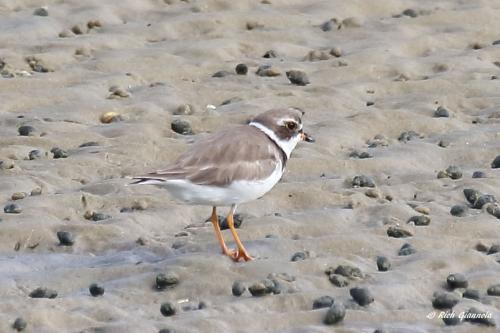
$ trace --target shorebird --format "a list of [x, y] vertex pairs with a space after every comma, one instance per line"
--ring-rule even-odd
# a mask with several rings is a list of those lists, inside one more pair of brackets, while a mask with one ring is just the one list
[[[193, 144], [172, 164], [166, 168], [143, 176], [134, 177], [136, 184], [155, 185], [166, 189], [176, 198], [186, 204], [212, 206], [211, 221], [223, 253], [236, 261], [242, 260], [247, 261], [252, 259], [243, 245], [236, 231], [233, 218], [237, 205], [260, 198], [274, 187], [282, 177], [287, 161], [297, 144], [301, 141], [314, 142], [312, 138], [303, 131], [302, 118], [304, 111], [295, 108], [269, 110], [254, 117], [248, 124], [226, 128], [209, 135]], [[228, 249], [220, 229], [216, 208], [220, 206], [230, 206], [227, 223], [236, 245], [235, 251]]]

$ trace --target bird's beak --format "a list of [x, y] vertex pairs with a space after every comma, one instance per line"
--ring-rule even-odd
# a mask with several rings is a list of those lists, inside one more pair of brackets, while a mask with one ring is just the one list
[[302, 131], [300, 133], [301, 140], [312, 143], [313, 142], [315, 142], [315, 139], [310, 136], [306, 133]]

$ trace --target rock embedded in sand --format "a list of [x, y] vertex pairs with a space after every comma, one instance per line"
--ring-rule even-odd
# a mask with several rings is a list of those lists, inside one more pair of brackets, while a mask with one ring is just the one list
[[372, 178], [369, 177], [364, 175], [360, 175], [353, 177], [353, 178], [351, 182], [352, 187], [356, 188], [357, 187], [369, 187], [374, 188], [375, 186], [375, 184]]
[[248, 66], [246, 64], [240, 63], [235, 68], [235, 70], [236, 74], [241, 75], [246, 75], [248, 72]]
[[409, 243], [405, 243], [400, 249], [398, 252], [398, 255], [401, 256], [405, 256], [413, 254], [417, 252], [415, 248]]
[[480, 195], [474, 203], [473, 207], [477, 209], [479, 209], [483, 208], [484, 205], [491, 203], [495, 203], [497, 202], [496, 198], [492, 195], [486, 194], [482, 194], [484, 195]]
[[498, 155], [493, 161], [491, 164], [491, 167], [494, 168], [500, 168], [500, 155]]
[[357, 28], [362, 26], [362, 22], [357, 18], [355, 17], [350, 17], [343, 19], [340, 26], [342, 27], [351, 28]]
[[92, 283], [89, 287], [89, 293], [90, 291], [91, 296], [95, 297], [102, 296], [104, 293], [105, 292], [104, 287], [101, 286], [96, 283]]
[[171, 125], [171, 129], [175, 132], [182, 135], [194, 135], [191, 125], [188, 121], [180, 119], [176, 119], [172, 121]]
[[412, 223], [416, 226], [426, 226], [430, 224], [431, 220], [428, 216], [424, 215], [415, 215], [417, 216], [413, 216], [406, 222], [408, 223]]
[[485, 172], [481, 171], [474, 171], [472, 175], [472, 178], [487, 178], [487, 174]]
[[7, 160], [0, 160], [0, 170], [6, 170], [14, 168], [15, 164], [11, 161]]
[[291, 70], [286, 72], [286, 75], [289, 80], [292, 84], [300, 86], [304, 86], [310, 83], [306, 73], [302, 71], [298, 70]]
[[418, 16], [418, 12], [414, 9], [409, 8], [409, 9], [404, 10], [402, 13], [402, 15], [407, 16], [412, 18], [416, 18]]
[[57, 233], [57, 237], [59, 241], [59, 245], [64, 246], [72, 246], [74, 243], [74, 238], [72, 234], [70, 232], [66, 231], [58, 231]]
[[157, 333], [176, 333], [175, 330], [168, 328], [162, 328], [164, 329], [159, 329], [161, 330]]
[[456, 166], [452, 165], [450, 165], [445, 171], [446, 175], [450, 178], [454, 180], [456, 180], [462, 178], [463, 174], [460, 168]]
[[172, 316], [176, 314], [177, 310], [175, 306], [172, 302], [166, 302], [161, 304], [160, 311], [162, 315], [168, 317], [168, 316]]
[[355, 287], [356, 288], [351, 288], [349, 292], [353, 299], [361, 306], [365, 306], [373, 302], [374, 298], [372, 294], [368, 289]]
[[15, 201], [16, 200], [21, 200], [27, 197], [28, 194], [24, 192], [16, 192], [11, 195], [11, 199]]
[[319, 50], [311, 50], [313, 51], [309, 51], [307, 55], [305, 56], [303, 60], [306, 61], [320, 61], [327, 60], [331, 57], [330, 56], [327, 52]]
[[334, 303], [334, 298], [330, 297], [332, 296], [325, 295], [315, 299], [313, 302], [312, 308], [313, 310], [323, 308], [331, 307]]
[[248, 21], [246, 24], [246, 29], [249, 30], [253, 30], [258, 28], [262, 28], [263, 26], [263, 25], [256, 21]]
[[28, 157], [30, 160], [34, 160], [39, 159], [43, 157], [42, 152], [39, 150], [36, 149], [29, 152]]
[[222, 71], [218, 71], [213, 74], [212, 77], [217, 78], [222, 78], [228, 76], [233, 75], [233, 73], [229, 71], [225, 70], [220, 70]]
[[18, 317], [18, 319], [17, 317], [12, 325], [12, 328], [17, 331], [20, 332], [27, 328], [27, 322], [22, 317]]
[[233, 285], [232, 286], [232, 293], [233, 295], [238, 297], [242, 295], [246, 290], [247, 289], [243, 282], [239, 281], [234, 281]]
[[11, 203], [4, 206], [4, 213], [9, 214], [19, 214], [22, 212], [22, 208], [17, 204], [13, 203]]
[[473, 189], [464, 189], [463, 192], [466, 199], [470, 204], [474, 205], [474, 204], [481, 195], [482, 194], [478, 191]]
[[266, 51], [262, 57], [265, 58], [276, 58], [277, 56], [277, 52], [274, 50], [270, 50]]
[[336, 47], [334, 47], [330, 49], [329, 54], [333, 56], [338, 58], [339, 56], [340, 58], [343, 54], [343, 53], [341, 49], [342, 48]]
[[455, 305], [459, 303], [460, 299], [455, 293], [442, 291], [438, 291], [433, 294], [432, 304], [434, 308], [439, 309], [452, 309]]
[[364, 277], [362, 271], [358, 268], [354, 266], [346, 265], [340, 265], [333, 269], [333, 267], [329, 267], [325, 272], [327, 275], [336, 274], [353, 279], [360, 279]]
[[33, 189], [30, 193], [31, 196], [34, 196], [41, 195], [42, 191], [43, 190], [39, 187], [37, 187]]
[[476, 300], [479, 300], [480, 298], [480, 294], [479, 290], [475, 289], [467, 289], [463, 292], [462, 297], [465, 298]]
[[161, 273], [156, 276], [156, 289], [158, 290], [162, 290], [176, 286], [179, 282], [180, 280], [178, 275], [173, 272], [168, 272], [166, 273]]
[[221, 106], [239, 102], [243, 101], [243, 99], [239, 97], [234, 97], [223, 101], [221, 104]]
[[263, 296], [269, 294], [269, 290], [263, 282], [257, 282], [253, 284], [248, 288], [248, 289], [251, 294], [256, 297]]
[[377, 265], [378, 271], [384, 272], [389, 270], [391, 267], [391, 263], [387, 257], [383, 256], [378, 256], [377, 259]]
[[123, 120], [122, 116], [117, 112], [113, 111], [109, 111], [111, 112], [106, 112], [101, 115], [99, 119], [100, 119], [101, 123], [108, 124], [113, 122], [117, 122]]
[[337, 274], [330, 274], [329, 277], [329, 281], [335, 286], [340, 288], [348, 286], [350, 283], [349, 279], [347, 277]]
[[439, 147], [445, 148], [449, 146], [451, 144], [449, 140], [445, 139], [441, 139], [438, 144]]
[[264, 77], [273, 77], [281, 75], [281, 72], [270, 65], [262, 65], [260, 66], [259, 66], [256, 72], [256, 75]]
[[413, 235], [411, 232], [401, 227], [397, 226], [390, 226], [387, 230], [387, 234], [389, 237], [398, 238], [412, 237]]
[[81, 26], [77, 24], [78, 25], [74, 25], [71, 29], [72, 32], [76, 35], [80, 35], [84, 33], [84, 31], [82, 27]]
[[339, 29], [339, 23], [337, 19], [335, 18], [329, 19], [331, 20], [326, 21], [320, 25], [321, 30], [325, 32], [330, 31], [335, 29]]
[[183, 105], [179, 105], [173, 112], [174, 115], [191, 115], [195, 113], [195, 109], [193, 105], [189, 104], [181, 104]]
[[335, 302], [327, 311], [323, 321], [325, 325], [332, 325], [337, 323], [343, 320], [345, 316], [346, 312], [345, 306], [340, 302]]
[[488, 286], [487, 293], [490, 296], [500, 296], [500, 284], [495, 284], [497, 285], [493, 285], [489, 287]]
[[309, 252], [307, 251], [301, 251], [294, 253], [294, 254], [291, 258], [292, 263], [293, 262], [307, 260], [305, 259], [309, 258]]
[[41, 7], [34, 10], [33, 15], [37, 16], [46, 17], [49, 15], [48, 8], [46, 7]]
[[33, 126], [27, 125], [23, 125], [18, 128], [18, 132], [20, 136], [33, 136], [36, 131], [36, 130]]
[[500, 244], [493, 244], [492, 247], [491, 245], [487, 251], [487, 255], [495, 254], [500, 252]]
[[422, 137], [424, 136], [412, 130], [408, 131], [402, 132], [398, 138], [399, 141], [406, 143], [412, 140], [420, 138], [424, 138]]
[[106, 98], [111, 99], [126, 98], [130, 97], [130, 93], [125, 90], [115, 86], [114, 86], [109, 89], [110, 93], [111, 92], [109, 96]]
[[45, 298], [52, 299], [56, 298], [58, 294], [57, 291], [43, 287], [39, 287], [32, 291], [29, 295], [29, 297], [34, 298]]
[[463, 288], [467, 288], [468, 286], [468, 281], [466, 277], [463, 274], [459, 273], [454, 273], [456, 274], [451, 274], [447, 277], [446, 281], [448, 286], [450, 289]]
[[93, 20], [89, 20], [87, 23], [87, 27], [89, 30], [102, 27], [102, 23], [99, 20], [95, 19]]
[[496, 323], [489, 312], [482, 311], [474, 307], [471, 307], [464, 315], [464, 321], [465, 321], [476, 324], [487, 326], [495, 327]]
[[389, 145], [389, 141], [388, 140], [385, 136], [381, 134], [376, 134], [373, 139], [370, 139], [366, 142], [369, 148], [375, 148], [381, 146], [387, 146]]
[[468, 207], [464, 205], [458, 204], [460, 205], [455, 205], [451, 208], [450, 213], [451, 215], [459, 217], [463, 217], [467, 215], [468, 209]]
[[371, 158], [373, 157], [369, 152], [357, 150], [353, 150], [349, 155], [349, 157], [353, 158], [357, 158], [362, 159]]
[[62, 149], [58, 147], [55, 147], [50, 150], [50, 151], [53, 155], [53, 157], [54, 159], [67, 158], [69, 155], [67, 151]]
[[450, 326], [456, 326], [462, 323], [462, 320], [461, 316], [458, 315], [453, 312], [447, 312], [442, 315], [442, 319], [445, 325]]
[[449, 117], [450, 115], [449, 111], [445, 108], [443, 106], [439, 106], [435, 111], [434, 113], [434, 117], [440, 118], [443, 117]]
[[95, 141], [88, 141], [90, 142], [86, 142], [79, 145], [79, 149], [80, 148], [92, 147], [99, 146], [99, 143]]
[[91, 220], [95, 222], [96, 222], [104, 220], [109, 219], [113, 216], [107, 214], [94, 212], [90, 211], [86, 211], [84, 215], [84, 218], [88, 220]]

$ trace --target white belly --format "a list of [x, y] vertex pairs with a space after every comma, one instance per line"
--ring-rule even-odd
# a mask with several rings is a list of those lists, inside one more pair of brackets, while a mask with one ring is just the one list
[[226, 206], [252, 201], [262, 196], [273, 188], [277, 182], [281, 179], [283, 172], [280, 162], [276, 169], [267, 179], [247, 181], [242, 180], [236, 181], [225, 187], [221, 187], [209, 185], [198, 185], [186, 180], [170, 180], [159, 186], [167, 189], [175, 198], [188, 204], [197, 205]]

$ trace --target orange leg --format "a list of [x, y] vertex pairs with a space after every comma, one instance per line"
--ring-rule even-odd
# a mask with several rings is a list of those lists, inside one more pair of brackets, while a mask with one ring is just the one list
[[241, 259], [245, 260], [243, 261], [248, 261], [253, 259], [248, 253], [244, 247], [238, 235], [234, 226], [234, 222], [233, 217], [236, 207], [234, 204], [231, 208], [229, 213], [227, 217], [227, 222], [235, 242], [237, 246], [237, 250], [231, 256], [234, 261], [238, 261]]
[[235, 254], [235, 252], [228, 249], [226, 245], [221, 231], [219, 226], [218, 219], [216, 212], [216, 207], [214, 206], [212, 211], [211, 220], [212, 224], [213, 224], [216, 236], [220, 244], [222, 251], [224, 254], [233, 258]]

